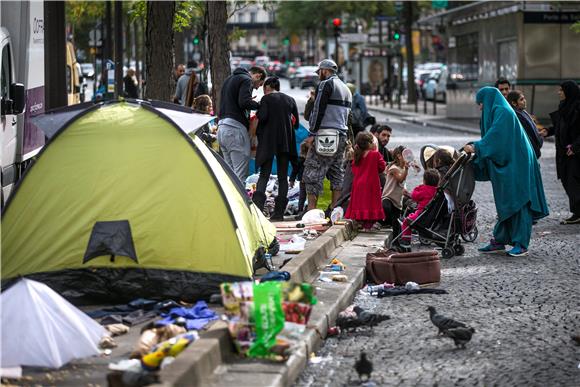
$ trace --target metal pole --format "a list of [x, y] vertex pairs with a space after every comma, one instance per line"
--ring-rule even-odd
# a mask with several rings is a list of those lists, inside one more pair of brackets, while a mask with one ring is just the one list
[[434, 92], [433, 103], [433, 115], [437, 115], [437, 111], [436, 98], [436, 92]]
[[335, 33], [335, 51], [334, 58], [338, 68], [337, 74], [340, 74], [340, 67], [338, 55], [339, 51], [338, 46], [338, 35], [339, 34]]

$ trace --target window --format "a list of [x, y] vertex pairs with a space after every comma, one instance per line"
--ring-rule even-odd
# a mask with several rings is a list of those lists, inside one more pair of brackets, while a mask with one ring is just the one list
[[11, 46], [7, 45], [2, 49], [2, 72], [0, 75], [0, 96], [4, 99], [10, 99], [10, 86], [12, 82], [11, 76], [10, 47]]
[[518, 60], [517, 41], [515, 40], [511, 40], [498, 43], [498, 72], [497, 77], [504, 77], [510, 80], [515, 80], [517, 77], [517, 64]]
[[456, 58], [455, 62], [450, 64], [449, 67], [451, 78], [455, 80], [478, 80], [478, 60], [479, 50], [478, 33], [472, 33], [470, 34], [462, 35], [456, 37], [455, 58]]
[[251, 12], [250, 15], [250, 23], [256, 23], [256, 20], [257, 16], [256, 12]]

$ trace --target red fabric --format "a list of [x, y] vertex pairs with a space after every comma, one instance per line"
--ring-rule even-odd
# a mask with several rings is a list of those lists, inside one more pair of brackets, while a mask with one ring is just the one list
[[432, 200], [435, 195], [437, 191], [437, 187], [424, 185], [419, 185], [412, 191], [411, 195], [411, 199], [418, 204], [416, 211], [407, 216], [408, 217], [404, 219], [402, 227], [403, 229], [402, 239], [410, 240], [412, 235], [411, 230], [408, 226], [411, 222], [415, 220], [423, 211], [427, 204]]
[[344, 218], [362, 221], [376, 221], [384, 219], [385, 217], [381, 201], [381, 191], [379, 175], [385, 169], [386, 165], [380, 153], [376, 151], [369, 151], [366, 156], [362, 158], [357, 166], [353, 161], [352, 166], [353, 180], [349, 205]]

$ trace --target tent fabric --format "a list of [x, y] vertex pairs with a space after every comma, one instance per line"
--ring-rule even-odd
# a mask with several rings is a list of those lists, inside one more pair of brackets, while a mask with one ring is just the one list
[[[2, 280], [6, 281], [21, 276], [32, 276], [60, 290], [83, 295], [113, 295], [127, 299], [126, 294], [141, 291], [138, 296], [153, 298], [191, 298], [218, 290], [220, 279], [248, 279], [252, 277], [254, 255], [270, 244], [275, 237], [275, 229], [239, 190], [213, 152], [199, 138], [191, 138], [168, 117], [154, 108], [142, 103], [120, 102], [105, 104], [81, 116], [61, 129], [27, 172], [4, 211], [2, 219]], [[112, 259], [108, 253], [83, 262], [93, 228], [99, 222], [112, 222], [126, 219], [129, 224], [137, 260], [121, 255]], [[70, 282], [68, 274], [76, 272], [89, 283]], [[105, 290], [97, 288], [104, 285], [113, 287]], [[121, 285], [111, 284], [114, 277]]]
[[1, 294], [2, 313], [1, 322], [1, 336], [2, 340], [0, 361], [2, 367], [31, 366], [58, 368], [74, 359], [92, 356], [101, 354], [98, 346], [100, 339], [107, 333], [104, 328], [88, 316], [67, 301], [46, 285], [32, 280], [23, 279]]

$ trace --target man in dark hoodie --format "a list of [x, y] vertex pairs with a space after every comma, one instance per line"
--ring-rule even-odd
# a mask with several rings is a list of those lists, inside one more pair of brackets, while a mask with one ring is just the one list
[[259, 104], [252, 97], [252, 90], [262, 86], [266, 77], [266, 71], [261, 67], [253, 67], [248, 70], [241, 68], [237, 68], [230, 77], [225, 80], [221, 90], [218, 129], [218, 142], [225, 161], [234, 171], [243, 184], [249, 174], [250, 151], [249, 121], [250, 111], [259, 109]]

